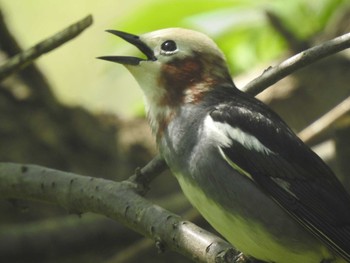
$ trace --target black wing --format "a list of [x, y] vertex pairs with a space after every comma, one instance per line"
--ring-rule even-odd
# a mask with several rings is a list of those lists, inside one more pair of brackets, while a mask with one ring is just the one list
[[328, 166], [298, 138], [278, 116], [259, 101], [241, 93], [239, 97], [235, 96], [225, 103], [217, 105], [210, 115], [214, 121], [227, 124], [244, 132], [250, 138], [255, 138], [270, 151], [264, 151], [250, 147], [233, 138], [230, 146], [221, 148], [227, 159], [251, 176], [252, 180], [256, 183], [300, 223], [348, 261], [350, 261], [350, 197]]

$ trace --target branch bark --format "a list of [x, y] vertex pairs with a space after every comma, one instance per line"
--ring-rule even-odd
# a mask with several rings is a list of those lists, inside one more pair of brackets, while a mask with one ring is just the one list
[[199, 262], [234, 262], [237, 252], [227, 242], [189, 222], [183, 220], [178, 216], [144, 199], [137, 193], [138, 189], [137, 185], [131, 181], [115, 182], [108, 180], [69, 173], [33, 165], [24, 165], [9, 163], [0, 163], [0, 198], [15, 198], [48, 202], [60, 205], [69, 211], [77, 213], [92, 212], [105, 215], [120, 222], [126, 226], [156, 241], [156, 246], [162, 251], [167, 247]]

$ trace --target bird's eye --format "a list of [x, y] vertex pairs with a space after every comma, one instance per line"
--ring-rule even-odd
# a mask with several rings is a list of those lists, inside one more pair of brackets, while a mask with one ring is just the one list
[[161, 44], [161, 50], [162, 54], [169, 55], [176, 53], [178, 49], [177, 50], [177, 46], [175, 42], [176, 41], [171, 40], [167, 40]]

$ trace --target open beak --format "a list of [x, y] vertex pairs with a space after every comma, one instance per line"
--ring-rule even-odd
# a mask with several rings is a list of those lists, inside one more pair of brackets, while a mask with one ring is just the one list
[[138, 65], [142, 61], [155, 61], [156, 59], [153, 50], [148, 47], [145, 43], [140, 40], [139, 36], [138, 36], [124, 32], [115, 30], [106, 30], [106, 31], [115, 35], [121, 38], [137, 47], [147, 58], [148, 59], [144, 59], [130, 56], [102, 56], [97, 58], [100, 59], [118, 63], [126, 65]]

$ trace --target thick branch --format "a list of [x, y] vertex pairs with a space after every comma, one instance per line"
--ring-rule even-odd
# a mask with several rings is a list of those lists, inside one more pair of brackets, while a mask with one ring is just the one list
[[157, 246], [161, 249], [169, 248], [199, 262], [232, 262], [237, 254], [228, 243], [212, 234], [187, 221], [182, 221], [180, 217], [167, 211], [162, 208], [151, 203], [136, 193], [136, 185], [128, 181], [119, 183], [103, 179], [72, 174], [34, 165], [23, 165], [8, 163], [0, 163], [0, 198], [18, 198], [42, 201], [58, 204], [75, 213], [93, 212], [105, 215], [156, 241]]
[[31, 48], [20, 53], [7, 60], [5, 64], [0, 67], [0, 81], [7, 77], [13, 73], [23, 68], [37, 58], [44, 54], [49, 52], [54, 49], [72, 39], [80, 34], [85, 29], [92, 24], [92, 16], [90, 15], [85, 18], [72, 25], [60, 32], [48, 38], [32, 47]]
[[308, 65], [316, 61], [343, 50], [350, 47], [350, 32], [341, 36], [328, 41], [299, 53], [277, 65], [278, 66], [271, 67], [265, 70], [262, 75], [256, 78], [243, 87], [242, 90], [255, 96], [270, 86], [299, 69]]

